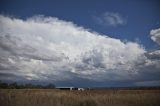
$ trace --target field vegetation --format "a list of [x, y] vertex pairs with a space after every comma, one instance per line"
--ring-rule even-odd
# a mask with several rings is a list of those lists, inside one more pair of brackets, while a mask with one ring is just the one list
[[77, 91], [67, 91], [52, 89], [0, 89], [0, 106], [160, 106], [160, 90], [95, 90]]

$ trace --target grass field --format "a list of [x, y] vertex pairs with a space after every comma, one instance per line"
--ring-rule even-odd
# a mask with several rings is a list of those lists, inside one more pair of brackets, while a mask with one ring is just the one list
[[60, 90], [44, 89], [0, 89], [0, 106], [160, 106], [160, 90], [102, 90], [80, 91], [64, 91]]

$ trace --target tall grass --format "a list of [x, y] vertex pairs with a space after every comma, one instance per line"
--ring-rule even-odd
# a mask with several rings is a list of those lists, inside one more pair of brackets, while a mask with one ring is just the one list
[[0, 106], [160, 106], [160, 90], [115, 90], [89, 91], [66, 91], [47, 89], [0, 89]]

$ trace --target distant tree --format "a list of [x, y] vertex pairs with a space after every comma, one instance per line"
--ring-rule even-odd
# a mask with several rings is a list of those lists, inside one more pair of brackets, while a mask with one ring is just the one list
[[30, 83], [28, 83], [23, 86], [26, 88], [34, 88], [34, 86]]
[[8, 84], [6, 83], [4, 83], [0, 81], [0, 88], [4, 88], [2, 89], [7, 88], [8, 88]]
[[8, 84], [9, 83], [1, 82], [0, 80], [0, 88], [5, 89], [24, 89], [28, 88], [32, 89], [36, 88], [37, 89], [51, 89], [55, 88], [55, 85], [51, 83], [50, 83], [46, 85], [35, 85], [30, 83], [24, 84], [17, 84], [16, 82]]
[[45, 88], [50, 89], [55, 88], [55, 85], [51, 83], [49, 83], [49, 84], [45, 86]]
[[43, 88], [43, 86], [41, 85], [35, 85], [35, 88]]
[[20, 88], [19, 87], [17, 83], [15, 82], [10, 84], [9, 83], [9, 88], [16, 89]]

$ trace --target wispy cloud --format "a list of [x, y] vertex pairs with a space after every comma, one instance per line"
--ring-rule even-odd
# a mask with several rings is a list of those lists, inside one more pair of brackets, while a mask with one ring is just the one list
[[121, 14], [112, 12], [106, 12], [98, 16], [94, 16], [93, 18], [97, 24], [108, 26], [117, 27], [115, 26], [124, 25], [127, 23], [126, 17], [125, 19]]
[[160, 45], [160, 28], [156, 29], [154, 29], [150, 31], [151, 39], [155, 42]]

